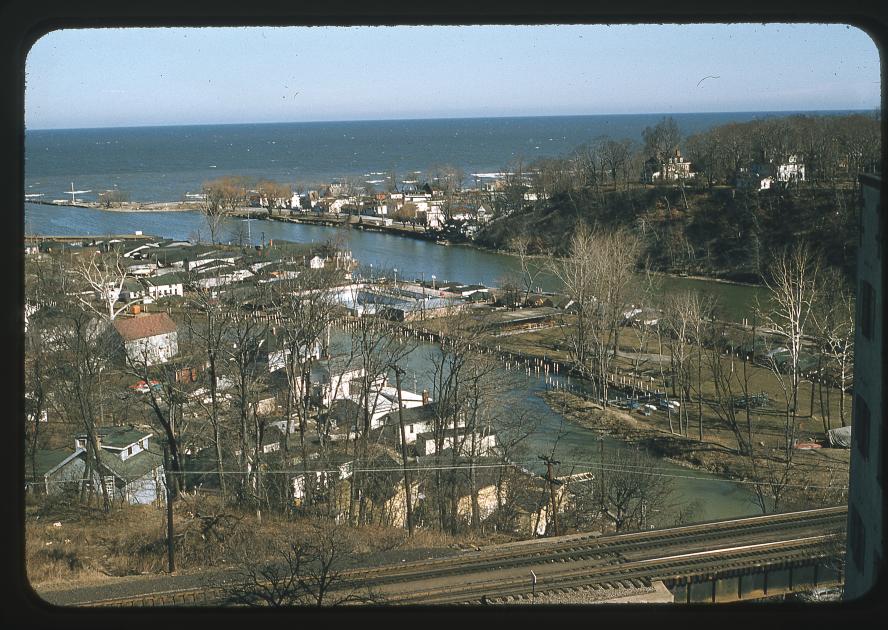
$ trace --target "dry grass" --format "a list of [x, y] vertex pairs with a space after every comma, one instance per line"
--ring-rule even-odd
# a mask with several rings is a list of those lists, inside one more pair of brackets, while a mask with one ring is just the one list
[[[31, 585], [45, 590], [95, 583], [131, 575], [160, 574], [166, 572], [166, 511], [160, 506], [118, 506], [105, 515], [99, 508], [82, 506], [75, 500], [46, 499], [32, 502], [26, 509], [26, 570]], [[271, 558], [275, 552], [274, 544], [283, 537], [294, 539], [308, 535], [314, 522], [310, 519], [288, 519], [285, 515], [263, 512], [260, 520], [254, 511], [240, 511], [235, 507], [223, 505], [217, 496], [183, 494], [174, 506], [176, 572], [187, 573], [208, 569], [230, 567], [238, 557]], [[403, 529], [371, 525], [345, 530], [350, 551], [355, 557], [399, 550], [441, 549], [490, 544], [495, 541], [486, 536], [456, 538], [440, 532], [419, 528], [411, 539]]]

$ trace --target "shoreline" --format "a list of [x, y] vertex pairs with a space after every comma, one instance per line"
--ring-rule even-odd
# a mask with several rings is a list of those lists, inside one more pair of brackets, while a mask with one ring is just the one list
[[[394, 235], [402, 237], [436, 242], [437, 237], [430, 235], [425, 231], [414, 231], [405, 227], [364, 225], [351, 221], [351, 215], [342, 215], [316, 216], [309, 214], [285, 216], [269, 216], [266, 209], [256, 210], [248, 207], [234, 212], [234, 216], [251, 216], [261, 212], [266, 213], [258, 219], [325, 227], [345, 227]], [[26, 200], [27, 203], [60, 207], [83, 208], [118, 213], [196, 212], [201, 210], [197, 202], [132, 202], [115, 207], [104, 207], [95, 202], [58, 204], [43, 200]], [[685, 280], [691, 280], [746, 287], [761, 288], [760, 284], [725, 279], [717, 276], [684, 275], [662, 271], [651, 271], [650, 273], [657, 276]], [[489, 253], [517, 258], [517, 254], [508, 250], [484, 246], [472, 241], [447, 241], [447, 246], [463, 246]], [[552, 257], [539, 254], [528, 255], [532, 260], [546, 260]]]

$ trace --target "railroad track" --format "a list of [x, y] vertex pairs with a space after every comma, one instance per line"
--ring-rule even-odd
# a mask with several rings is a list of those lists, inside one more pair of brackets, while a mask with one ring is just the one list
[[[537, 539], [475, 550], [452, 557], [374, 567], [359, 568], [344, 572], [343, 577], [352, 583], [370, 584], [390, 603], [456, 603], [480, 600], [482, 595], [493, 601], [530, 592], [528, 577], [531, 569], [545, 579], [547, 587], [572, 589], [605, 586], [649, 586], [651, 581], [730, 567], [740, 570], [762, 563], [795, 562], [821, 552], [817, 549], [844, 533], [847, 507], [835, 507], [793, 513], [743, 518], [634, 533], [600, 536], [585, 533], [545, 539]], [[155, 592], [149, 595], [84, 602], [75, 605], [103, 606], [134, 605], [147, 598], [153, 602], [212, 603], [222, 592], [221, 586]]]

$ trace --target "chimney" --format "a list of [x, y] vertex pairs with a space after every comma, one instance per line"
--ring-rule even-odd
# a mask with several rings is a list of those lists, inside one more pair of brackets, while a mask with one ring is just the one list
[[429, 393], [427, 389], [422, 390], [422, 401], [423, 405], [427, 405], [429, 402]]

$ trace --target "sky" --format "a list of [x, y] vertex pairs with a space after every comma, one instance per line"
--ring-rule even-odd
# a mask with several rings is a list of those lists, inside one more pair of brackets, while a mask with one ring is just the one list
[[872, 109], [880, 107], [879, 51], [865, 31], [843, 24], [728, 24], [722, 25], [617, 25], [178, 28], [72, 29], [49, 32], [35, 43], [26, 59], [25, 124], [27, 129], [388, 119], [655, 113]]

